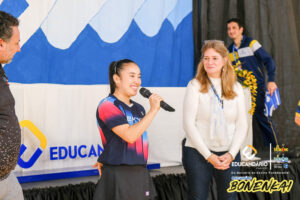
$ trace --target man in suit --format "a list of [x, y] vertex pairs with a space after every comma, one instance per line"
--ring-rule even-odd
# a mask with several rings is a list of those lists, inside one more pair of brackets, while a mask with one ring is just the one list
[[21, 133], [19, 123], [15, 111], [15, 102], [13, 97], [9, 88], [8, 79], [3, 69], [2, 64], [10, 63], [15, 54], [20, 51], [20, 47], [19, 43], [20, 39], [20, 34], [18, 29], [19, 21], [14, 17], [6, 12], [0, 11], [0, 200], [24, 200], [22, 189], [16, 177], [12, 172], [16, 165], [18, 160], [21, 142]]

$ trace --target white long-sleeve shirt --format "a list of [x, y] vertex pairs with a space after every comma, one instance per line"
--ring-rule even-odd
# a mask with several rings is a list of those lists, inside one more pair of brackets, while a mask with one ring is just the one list
[[[225, 120], [226, 132], [226, 137], [223, 138], [226, 145], [222, 145], [211, 137], [210, 125], [211, 121], [211, 97], [217, 98], [210, 87], [207, 93], [200, 93], [200, 84], [198, 80], [194, 79], [188, 83], [185, 95], [183, 109], [183, 127], [186, 134], [186, 141], [185, 146], [191, 147], [197, 149], [199, 153], [203, 155], [206, 160], [211, 155], [211, 151], [219, 152], [222, 151], [227, 151], [235, 158], [242, 144], [247, 132], [247, 123], [244, 94], [242, 86], [237, 81], [234, 86], [234, 90], [237, 95], [234, 99], [228, 100], [223, 98], [223, 108]], [[221, 97], [221, 79], [210, 78], [211, 81], [216, 89], [218, 95]]]

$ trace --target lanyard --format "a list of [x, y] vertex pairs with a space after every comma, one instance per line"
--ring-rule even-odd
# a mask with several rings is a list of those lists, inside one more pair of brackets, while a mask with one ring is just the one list
[[[242, 68], [241, 64], [237, 64], [240, 62], [238, 58], [236, 56], [235, 51], [238, 55], [238, 50], [233, 42], [232, 51], [232, 52], [235, 63], [236, 64], [238, 69], [241, 70]], [[240, 45], [242, 45], [242, 44], [244, 41], [245, 37], [243, 35], [242, 40]]]
[[238, 59], [236, 57], [235, 52], [239, 53], [238, 52], [238, 51], [234, 43], [232, 49], [232, 50], [235, 63], [236, 63]]
[[222, 110], [224, 108], [223, 99], [221, 99], [217, 93], [217, 92], [213, 84], [211, 82], [211, 87], [214, 93], [221, 105]]
[[239, 54], [238, 53], [238, 50], [234, 44], [233, 45], [232, 52], [235, 64], [238, 70], [240, 71], [242, 68], [241, 64], [239, 59], [236, 58], [236, 54], [235, 53]]

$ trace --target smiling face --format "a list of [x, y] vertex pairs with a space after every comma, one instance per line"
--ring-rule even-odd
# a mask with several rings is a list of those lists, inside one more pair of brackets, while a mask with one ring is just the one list
[[114, 76], [114, 81], [116, 85], [116, 92], [127, 98], [129, 98], [136, 95], [141, 84], [141, 73], [139, 67], [134, 63], [124, 63], [122, 69], [120, 72], [120, 76], [119, 77], [116, 73]]
[[243, 31], [243, 27], [239, 27], [238, 23], [236, 22], [231, 22], [227, 24], [227, 32], [229, 37], [233, 40], [234, 40], [238, 38], [242, 37]]
[[221, 76], [221, 71], [224, 65], [225, 65], [226, 59], [221, 56], [215, 49], [211, 48], [209, 48], [204, 52], [203, 59], [204, 68], [208, 76], [214, 78], [220, 78]]
[[15, 53], [20, 51], [20, 47], [19, 43], [20, 39], [20, 34], [17, 26], [13, 26], [12, 29], [13, 29], [13, 33], [11, 38], [7, 41], [5, 41], [0, 38], [0, 63], [4, 63], [3, 64], [11, 62], [15, 54]]

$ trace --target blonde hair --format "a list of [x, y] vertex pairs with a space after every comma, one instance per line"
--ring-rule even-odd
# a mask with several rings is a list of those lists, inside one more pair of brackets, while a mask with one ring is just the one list
[[205, 51], [209, 49], [213, 49], [222, 56], [223, 59], [225, 59], [225, 65], [224, 65], [222, 70], [221, 71], [221, 80], [222, 96], [226, 99], [232, 99], [237, 95], [234, 91], [234, 83], [235, 85], [237, 79], [236, 76], [235, 72], [231, 64], [231, 62], [228, 56], [228, 51], [224, 44], [224, 42], [219, 40], [207, 40], [202, 47], [201, 51], [202, 53], [202, 57], [200, 63], [198, 64], [197, 73], [195, 77], [199, 82], [201, 86], [200, 88], [200, 92], [205, 93], [207, 93], [209, 88], [208, 86], [210, 85], [210, 81], [204, 67], [203, 58]]

